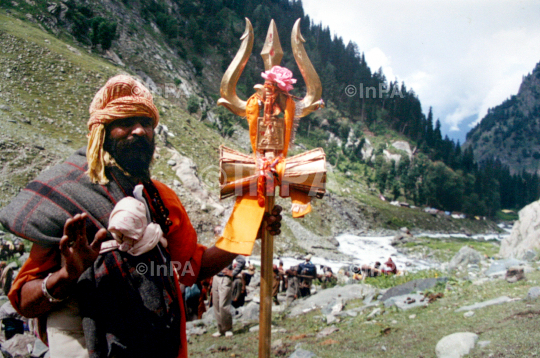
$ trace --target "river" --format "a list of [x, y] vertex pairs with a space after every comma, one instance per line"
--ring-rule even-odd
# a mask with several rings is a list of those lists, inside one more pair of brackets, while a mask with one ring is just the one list
[[[342, 267], [346, 265], [359, 265], [366, 264], [373, 266], [376, 261], [384, 263], [390, 256], [397, 266], [398, 270], [415, 271], [433, 268], [437, 268], [437, 263], [416, 258], [409, 257], [399, 252], [391, 243], [394, 236], [359, 236], [347, 234], [343, 234], [336, 237], [340, 245], [338, 249], [345, 254], [355, 257], [351, 260], [342, 260], [338, 261], [325, 259], [320, 257], [313, 257], [311, 261], [318, 266], [323, 265], [330, 266], [335, 273]], [[510, 235], [511, 228], [500, 226], [505, 232], [497, 234], [484, 234], [468, 236], [463, 234], [423, 233], [414, 236], [418, 237], [443, 238], [468, 238], [472, 240], [495, 240], [500, 241]], [[303, 261], [292, 257], [281, 257], [285, 268], [296, 265]], [[247, 259], [256, 265], [260, 265], [260, 256], [252, 256]], [[278, 264], [278, 260], [276, 258], [273, 263]]]

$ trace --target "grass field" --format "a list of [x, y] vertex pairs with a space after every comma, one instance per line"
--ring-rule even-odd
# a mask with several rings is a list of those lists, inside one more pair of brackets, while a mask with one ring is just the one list
[[[315, 353], [318, 357], [341, 358], [352, 358], [365, 357], [382, 358], [435, 357], [435, 346], [440, 339], [447, 335], [458, 332], [472, 332], [479, 335], [479, 341], [492, 341], [484, 348], [476, 347], [468, 357], [532, 357], [540, 355], [540, 300], [534, 301], [521, 300], [476, 310], [472, 317], [465, 318], [462, 313], [453, 312], [460, 307], [505, 295], [512, 298], [525, 298], [530, 287], [540, 285], [540, 274], [538, 270], [528, 275], [528, 280], [510, 284], [503, 280], [491, 281], [482, 285], [475, 285], [468, 281], [451, 281], [444, 293], [444, 297], [434, 302], [427, 307], [400, 311], [394, 308], [384, 309], [382, 313], [371, 320], [367, 319], [373, 308], [364, 311], [356, 317], [342, 318], [341, 322], [335, 324], [339, 331], [324, 338], [317, 338], [316, 334], [327, 326], [318, 310], [290, 319], [283, 315], [274, 315], [272, 323], [276, 329], [283, 329], [287, 332], [272, 334], [272, 341], [281, 340], [282, 344], [280, 349], [273, 350], [272, 357], [288, 357], [298, 347]], [[202, 357], [257, 357], [258, 341], [258, 333], [250, 333], [248, 329], [258, 323], [245, 326], [235, 325], [233, 338], [214, 338], [210, 336], [215, 329], [202, 336], [194, 336], [190, 338], [189, 348], [191, 356]], [[348, 303], [346, 309], [362, 305], [361, 300]]]

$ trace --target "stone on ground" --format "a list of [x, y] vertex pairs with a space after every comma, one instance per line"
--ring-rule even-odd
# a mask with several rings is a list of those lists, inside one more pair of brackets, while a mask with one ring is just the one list
[[456, 312], [469, 311], [494, 305], [510, 302], [514, 301], [514, 300], [506, 296], [502, 296], [491, 300], [485, 301], [471, 305], [467, 306], [464, 306], [454, 311]]
[[294, 353], [289, 356], [289, 358], [312, 358], [317, 356], [312, 352], [299, 348]]
[[258, 321], [259, 319], [259, 314], [260, 308], [259, 304], [258, 304], [254, 302], [250, 302], [247, 306], [244, 307], [243, 312], [242, 320], [246, 322], [251, 322]]
[[540, 287], [531, 287], [528, 292], [527, 299], [530, 300], [535, 300], [539, 298], [540, 296]]
[[322, 338], [327, 336], [339, 330], [340, 329], [335, 326], [329, 326], [331, 327], [327, 327], [322, 330], [317, 334], [317, 338]]
[[479, 336], [474, 333], [466, 332], [459, 332], [447, 336], [441, 339], [437, 344], [435, 350], [438, 358], [460, 358], [469, 353], [474, 347]]
[[479, 264], [483, 258], [481, 254], [477, 251], [468, 246], [463, 246], [455, 256], [451, 260], [448, 266], [449, 270], [453, 270], [461, 267], [465, 267], [469, 264]]
[[490, 344], [492, 342], [490, 341], [479, 341], [477, 344], [479, 347], [484, 348]]
[[436, 286], [438, 282], [445, 282], [448, 280], [445, 276], [444, 278], [437, 278], [419, 279], [407, 282], [407, 283], [393, 287], [387, 290], [384, 294], [380, 300], [384, 302], [390, 298], [403, 295], [407, 295], [413, 292], [425, 291], [432, 288]]
[[344, 304], [349, 300], [360, 299], [376, 291], [376, 288], [369, 285], [355, 284], [354, 285], [338, 286], [319, 291], [314, 295], [312, 295], [307, 298], [297, 300], [295, 305], [292, 309], [288, 317], [293, 317], [318, 308], [325, 308], [339, 297], [341, 299], [341, 303]]
[[407, 310], [413, 308], [420, 307], [424, 307], [428, 305], [428, 301], [423, 295], [419, 294], [409, 294], [407, 295], [403, 295], [390, 298], [388, 300], [384, 301], [384, 305], [387, 307], [395, 306], [402, 310]]

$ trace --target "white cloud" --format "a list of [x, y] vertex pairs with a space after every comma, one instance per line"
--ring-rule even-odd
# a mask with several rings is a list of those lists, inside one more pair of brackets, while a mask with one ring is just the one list
[[365, 52], [365, 58], [370, 67], [371, 67], [372, 71], [376, 71], [380, 68], [382, 68], [385, 75], [388, 81], [394, 81], [395, 77], [391, 64], [390, 58], [385, 55], [383, 51], [380, 48], [376, 47]]
[[536, 1], [497, 1], [475, 0], [434, 1], [430, 0], [412, 1], [396, 0], [359, 2], [336, 0], [331, 3], [323, 0], [303, 0], [305, 11], [315, 22], [321, 22], [339, 36], [344, 38], [345, 43], [351, 40], [357, 43], [360, 51], [364, 52], [369, 66], [375, 71], [381, 66], [388, 80], [398, 79], [414, 90], [422, 102], [425, 113], [432, 105], [435, 118], [440, 118], [445, 129], [457, 130], [462, 120], [476, 114], [484, 116], [489, 108], [495, 106], [517, 92], [523, 76], [532, 71], [536, 63], [540, 61], [540, 8]]

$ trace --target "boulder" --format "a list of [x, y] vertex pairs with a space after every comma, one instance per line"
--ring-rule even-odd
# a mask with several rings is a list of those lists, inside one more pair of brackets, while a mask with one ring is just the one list
[[527, 297], [528, 300], [535, 300], [539, 298], [540, 296], [540, 287], [531, 287], [528, 292]]
[[478, 339], [478, 335], [474, 333], [468, 332], [459, 332], [446, 336], [439, 341], [436, 346], [436, 354], [438, 358], [460, 358], [469, 353], [474, 347]]
[[458, 268], [463, 267], [469, 264], [476, 264], [480, 263], [483, 257], [479, 252], [475, 250], [468, 246], [463, 246], [455, 256], [451, 260], [448, 266], [448, 270], [453, 270]]
[[260, 309], [259, 304], [258, 304], [254, 302], [250, 302], [247, 306], [244, 307], [243, 312], [242, 320], [246, 322], [254, 322], [259, 320], [259, 313]]
[[436, 278], [420, 279], [414, 280], [398, 286], [393, 287], [387, 290], [384, 294], [380, 300], [384, 302], [390, 298], [409, 294], [413, 292], [425, 291], [434, 287], [440, 282], [446, 282], [448, 279], [445, 277], [441, 278]]
[[523, 259], [528, 250], [536, 250], [540, 249], [540, 222], [538, 218], [540, 218], [540, 201], [536, 201], [523, 208], [519, 213], [519, 220], [515, 222], [511, 233], [509, 236], [502, 240], [499, 254], [504, 258], [514, 258]]

